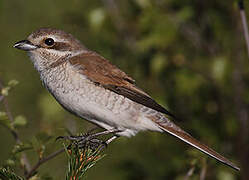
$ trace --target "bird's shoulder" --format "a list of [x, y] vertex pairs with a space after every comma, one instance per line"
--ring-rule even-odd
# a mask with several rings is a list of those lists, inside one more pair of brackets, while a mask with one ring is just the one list
[[107, 59], [94, 52], [85, 52], [80, 54], [69, 59], [69, 63], [74, 66], [77, 70], [89, 79], [98, 85], [110, 90], [131, 100], [150, 108], [174, 117], [173, 115], [160, 105], [154, 100], [146, 93], [135, 85], [135, 80], [133, 79], [124, 72], [114, 65], [110, 63]]
[[106, 59], [98, 54], [94, 52], [85, 52], [73, 57], [69, 60], [70, 64], [76, 67], [79, 71], [80, 72], [87, 76], [87, 77], [93, 81], [98, 82], [101, 84], [123, 85], [135, 84], [135, 80], [130, 77], [124, 72], [114, 65], [112, 64]]

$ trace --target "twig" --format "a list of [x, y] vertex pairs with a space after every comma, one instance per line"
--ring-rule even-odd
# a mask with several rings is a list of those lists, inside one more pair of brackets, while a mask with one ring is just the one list
[[[26, 179], [28, 179], [34, 175], [36, 171], [42, 164], [55, 157], [61, 153], [65, 151], [65, 148], [61, 148], [63, 149], [60, 149], [52, 153], [46, 157], [39, 159], [37, 163], [33, 166], [29, 172], [25, 175]], [[94, 137], [101, 135], [103, 135], [111, 133], [118, 132], [118, 130], [114, 129], [113, 130], [109, 130], [98, 133], [95, 134]], [[114, 136], [110, 138], [104, 143], [107, 145], [109, 144], [119, 136]], [[104, 148], [99, 149], [101, 150]]]
[[46, 157], [43, 158], [38, 161], [31, 169], [26, 175], [27, 180], [28, 179], [33, 176], [36, 170], [44, 163], [55, 157], [61, 153], [65, 151], [65, 148], [61, 148], [63, 149], [60, 149], [52, 153]]
[[[238, 139], [237, 143], [238, 153], [240, 160], [241, 166], [243, 170], [241, 172], [241, 179], [246, 180], [248, 179], [248, 170], [249, 172], [248, 159], [249, 149], [248, 144], [249, 136], [248, 138], [249, 128], [249, 114], [247, 105], [244, 99], [244, 95], [248, 90], [248, 86], [245, 80], [244, 79], [244, 69], [245, 63], [243, 59], [243, 55], [241, 51], [241, 45], [240, 38], [237, 37], [235, 40], [235, 47], [233, 52], [232, 53], [232, 57], [233, 61], [231, 61], [233, 64], [234, 69], [233, 70], [232, 79], [233, 93], [232, 98], [233, 96], [233, 100], [235, 116], [239, 123]], [[241, 33], [241, 26], [237, 25], [237, 26], [236, 30], [237, 34]]]
[[201, 170], [200, 176], [200, 180], [205, 180], [207, 171], [207, 167], [205, 163], [205, 166], [204, 164]]
[[246, 15], [245, 13], [243, 0], [239, 0], [238, 3], [238, 7], [239, 5], [241, 19], [243, 27], [244, 33], [245, 38], [246, 42], [248, 56], [249, 58], [249, 35], [247, 22]]
[[[5, 98], [7, 97], [2, 96], [3, 103], [8, 117], [11, 122], [15, 121], [14, 120], [12, 114], [11, 114], [7, 99]], [[0, 90], [4, 88], [4, 86], [0, 78]]]
[[[5, 96], [1, 96], [2, 99], [0, 99], [4, 101], [3, 102], [5, 109], [7, 115], [9, 120], [12, 122], [14, 121], [14, 119], [9, 107], [7, 98]], [[28, 171], [29, 171], [31, 167], [29, 162], [25, 153], [23, 152], [21, 156], [21, 162], [23, 163], [24, 167], [24, 174]], [[9, 129], [15, 140], [17, 144], [21, 144], [21, 141], [18, 134], [15, 130], [11, 129]], [[1, 79], [0, 80], [0, 91], [3, 87], [4, 89], [4, 86]]]
[[184, 180], [188, 180], [190, 176], [191, 177], [192, 176], [195, 169], [195, 166], [194, 166], [192, 167], [191, 167], [187, 173], [184, 178]]
[[4, 96], [2, 94], [0, 97], [0, 103], [4, 98]]

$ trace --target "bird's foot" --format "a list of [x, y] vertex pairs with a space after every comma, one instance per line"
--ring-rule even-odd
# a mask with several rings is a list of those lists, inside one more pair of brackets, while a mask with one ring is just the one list
[[[69, 150], [72, 145], [73, 144], [77, 145], [77, 147], [81, 149], [88, 148], [89, 148], [94, 151], [100, 147], [102, 148], [101, 149], [106, 146], [105, 143], [105, 141], [101, 141], [103, 140], [97, 138], [90, 134], [81, 134], [83, 135], [75, 136], [60, 136], [56, 138], [56, 140], [63, 139], [68, 140], [72, 142], [68, 147]], [[103, 147], [101, 147], [102, 145]]]
[[[56, 138], [56, 140], [63, 139], [65, 139], [71, 141], [79, 147], [80, 149], [89, 148], [94, 151], [98, 149], [101, 150], [107, 147], [107, 145], [113, 140], [117, 138], [112, 138], [117, 136], [113, 136], [105, 141], [102, 140], [97, 138], [98, 137], [104, 135], [106, 135], [116, 133], [121, 131], [119, 130], [108, 130], [106, 131], [100, 132], [92, 134], [88, 133], [83, 134], [79, 136], [60, 136]], [[67, 147], [70, 148], [70, 147], [72, 144]]]

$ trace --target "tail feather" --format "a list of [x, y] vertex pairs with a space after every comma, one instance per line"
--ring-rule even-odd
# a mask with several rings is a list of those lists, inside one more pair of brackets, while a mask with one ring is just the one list
[[221, 162], [224, 164], [229, 166], [236, 170], [240, 171], [240, 168], [234, 164], [226, 158], [215, 151], [209, 147], [207, 145], [203, 144], [191, 136], [191, 135], [184, 131], [166, 118], [165, 116], [158, 118], [160, 119], [156, 118], [157, 119], [152, 118], [153, 121], [158, 124], [160, 129], [180, 139], [186, 143], [196, 148], [204, 153]]

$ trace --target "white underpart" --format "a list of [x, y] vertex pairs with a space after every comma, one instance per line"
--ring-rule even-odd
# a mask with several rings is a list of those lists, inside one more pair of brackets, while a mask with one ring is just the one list
[[[43, 63], [44, 59], [40, 58], [31, 52], [30, 57], [34, 63], [35, 67], [40, 73], [41, 79], [46, 87], [52, 95], [56, 98], [58, 102], [68, 110], [79, 116], [100, 126], [108, 130], [115, 129], [123, 130], [117, 135], [126, 136], [131, 136], [142, 130], [148, 130], [161, 131], [155, 123], [146, 117], [146, 113], [142, 111], [143, 105], [138, 104], [125, 97], [99, 86], [97, 86], [85, 76], [77, 72], [77, 67], [74, 67], [68, 62], [54, 68], [46, 69], [46, 63]], [[78, 52], [77, 54], [82, 52]]]

